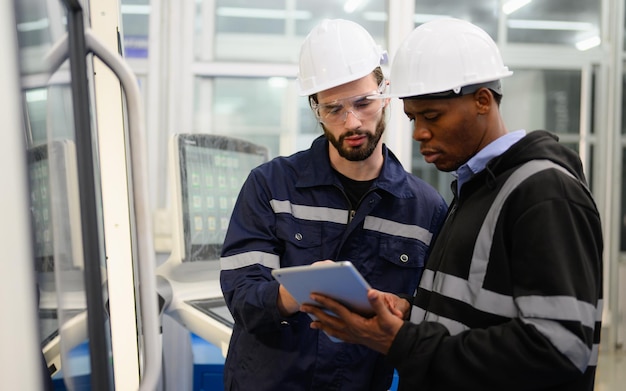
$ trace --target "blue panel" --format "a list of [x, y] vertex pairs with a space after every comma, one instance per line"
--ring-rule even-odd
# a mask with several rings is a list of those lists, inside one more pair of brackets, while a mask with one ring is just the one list
[[193, 374], [193, 390], [198, 391], [220, 391], [224, 390], [223, 376], [224, 358], [220, 349], [192, 333], [191, 338], [194, 365]]

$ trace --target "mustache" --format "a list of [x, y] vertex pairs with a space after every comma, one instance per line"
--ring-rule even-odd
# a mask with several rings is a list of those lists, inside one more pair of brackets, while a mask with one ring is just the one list
[[349, 131], [347, 132], [342, 134], [339, 138], [342, 140], [349, 137], [357, 136], [368, 135], [368, 132], [362, 131]]

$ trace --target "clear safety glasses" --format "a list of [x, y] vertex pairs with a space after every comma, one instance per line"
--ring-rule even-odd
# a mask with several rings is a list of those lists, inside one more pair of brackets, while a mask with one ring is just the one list
[[350, 113], [360, 120], [367, 120], [372, 118], [381, 111], [385, 104], [385, 100], [376, 97], [383, 92], [380, 89], [367, 94], [336, 100], [328, 103], [318, 104], [314, 103], [311, 105], [319, 121], [327, 125], [341, 125], [346, 121], [348, 113]]

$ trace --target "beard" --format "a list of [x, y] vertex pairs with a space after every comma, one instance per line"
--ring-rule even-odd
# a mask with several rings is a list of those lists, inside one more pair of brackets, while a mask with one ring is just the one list
[[[374, 134], [362, 131], [350, 131], [343, 134], [336, 138], [329, 132], [322, 123], [322, 126], [325, 136], [338, 152], [340, 156], [350, 161], [363, 161], [370, 157], [377, 146], [384, 132], [386, 124], [384, 112], [377, 124], [375, 130]], [[354, 136], [355, 135], [367, 135], [367, 142], [357, 147], [344, 147], [344, 141], [346, 137]]]

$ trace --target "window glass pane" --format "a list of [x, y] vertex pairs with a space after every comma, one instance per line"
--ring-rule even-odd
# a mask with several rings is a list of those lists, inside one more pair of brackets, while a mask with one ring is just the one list
[[147, 58], [148, 52], [149, 21], [150, 9], [150, 0], [122, 0], [121, 5], [122, 29], [124, 45], [124, 53], [125, 57], [140, 58]]
[[503, 80], [503, 98], [501, 106], [502, 114], [509, 130], [525, 129], [529, 131], [543, 129], [559, 134], [580, 134], [580, 120], [581, 70], [561, 70], [513, 69], [514, 75]]
[[66, 139], [73, 139], [74, 135], [72, 103], [70, 85], [52, 85], [47, 88], [38, 88], [25, 91], [25, 97], [30, 135], [33, 145], [45, 144], [47, 140]]
[[221, 77], [217, 78], [197, 77], [195, 81], [195, 91], [194, 126], [196, 132], [236, 135], [264, 145], [270, 148], [270, 155], [278, 154], [280, 134], [289, 132], [287, 114], [292, 105], [287, 102], [289, 96], [293, 102], [293, 95], [287, 92], [289, 83], [286, 79], [281, 82], [273, 78], [233, 78]]
[[309, 147], [313, 139], [322, 134], [322, 129], [309, 106], [307, 97], [297, 96], [294, 79], [272, 78], [196, 77], [195, 82], [194, 115], [194, 132], [234, 135], [267, 146], [270, 150], [270, 156], [287, 155]]
[[453, 194], [451, 188], [451, 182], [455, 179], [451, 173], [438, 171], [433, 164], [426, 163], [419, 150], [419, 143], [414, 142], [412, 152], [412, 168], [411, 172], [415, 175], [433, 186], [442, 196], [447, 201], [449, 205], [453, 199]]
[[34, 74], [46, 71], [46, 63], [42, 60], [50, 49], [53, 43], [65, 33], [67, 28], [65, 12], [61, 5], [57, 2], [40, 3], [35, 1], [16, 1], [17, 30], [20, 47], [20, 65], [22, 74]]
[[381, 46], [385, 47], [386, 15], [385, 2], [376, 1], [364, 2], [354, 9], [344, 9], [344, 3], [333, 0], [272, 0], [260, 2], [255, 0], [221, 0], [197, 2], [196, 12], [194, 49], [196, 59], [201, 60], [281, 62], [297, 63], [301, 43], [310, 30], [324, 18], [342, 18], [352, 20], [364, 26]]
[[[508, 14], [507, 31], [508, 41], [513, 43], [558, 44], [570, 46], [574, 46], [579, 42], [598, 37], [600, 29], [601, 0], [535, 0]], [[505, 1], [504, 8], [507, 5]]]
[[299, 100], [300, 103], [298, 109], [300, 114], [299, 117], [299, 127], [298, 127], [301, 131], [301, 133], [307, 133], [317, 135], [323, 133], [323, 131], [309, 104], [307, 96]]
[[45, 56], [66, 30], [67, 18], [61, 1], [49, 1], [21, 0], [15, 2], [22, 80], [22, 98], [25, 109], [28, 168], [33, 236], [33, 259], [24, 261], [33, 264], [37, 279], [39, 327], [44, 360], [50, 375], [67, 384], [76, 384], [73, 378], [88, 377], [91, 371], [89, 365], [89, 342], [86, 321], [86, 299], [82, 240], [75, 142], [74, 109], [70, 85], [72, 81], [67, 60], [52, 76], [48, 74]]
[[347, 1], [325, 0], [298, 0], [297, 3], [298, 10], [310, 14], [311, 18], [304, 18], [297, 21], [296, 26], [296, 33], [303, 38], [323, 19], [327, 18], [334, 19], [339, 18], [353, 21], [361, 25], [373, 36], [375, 40], [385, 48], [386, 36], [387, 13], [385, 1]]
[[414, 23], [418, 25], [430, 20], [442, 17], [453, 17], [462, 19], [473, 23], [484, 29], [493, 39], [497, 41], [497, 19], [499, 14], [498, 9], [499, 0], [472, 1], [462, 0], [449, 0], [429, 1], [415, 0], [415, 12]]

